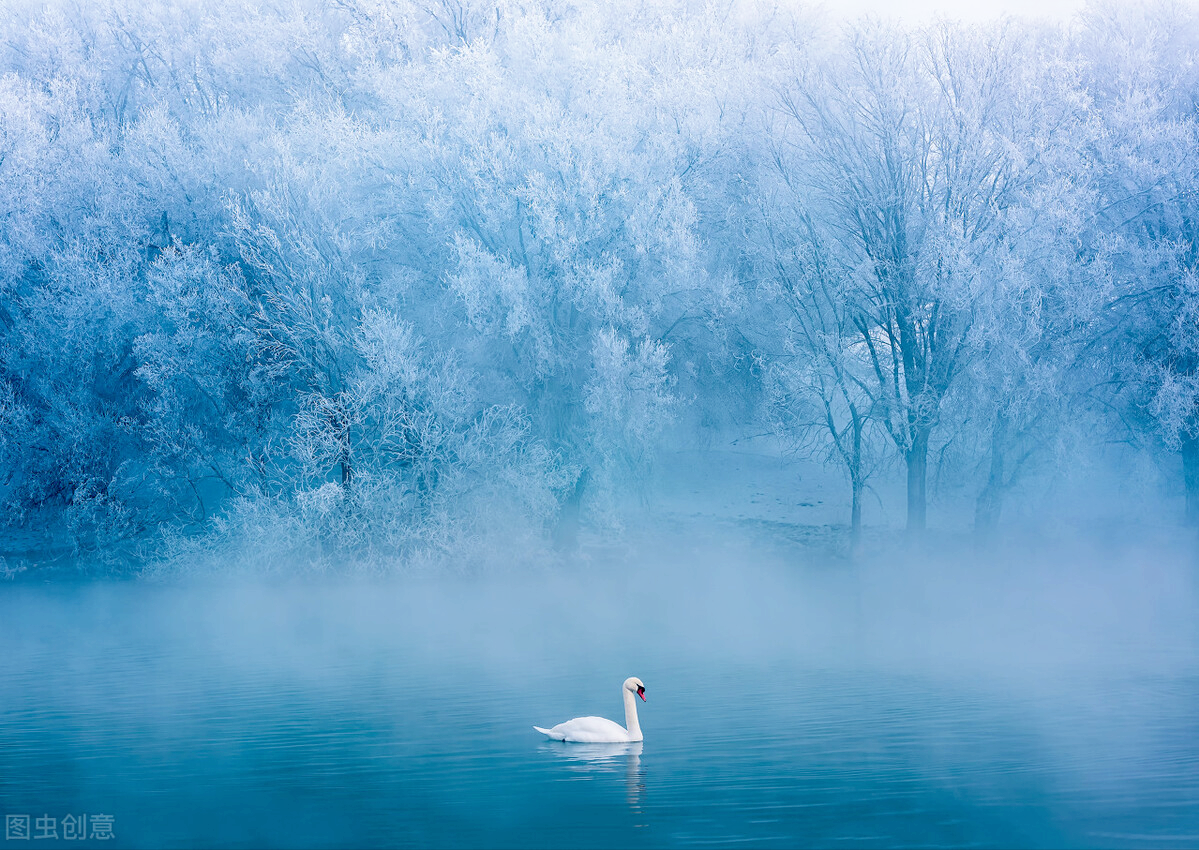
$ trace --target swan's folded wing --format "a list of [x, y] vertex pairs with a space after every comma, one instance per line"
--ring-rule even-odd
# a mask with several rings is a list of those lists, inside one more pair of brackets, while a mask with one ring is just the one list
[[583, 743], [622, 743], [630, 741], [629, 733], [624, 727], [608, 719], [592, 716], [571, 719], [554, 727], [546, 734], [555, 739]]

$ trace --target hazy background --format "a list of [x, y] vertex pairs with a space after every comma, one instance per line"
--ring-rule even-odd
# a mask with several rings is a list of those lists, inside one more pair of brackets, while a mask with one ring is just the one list
[[[957, 846], [1193, 846], [1199, 833], [1199, 552], [1199, 76], [1199, 13], [1182, 3], [902, 5], [406, 0], [0, 3], [0, 789], [0, 815], [113, 814], [120, 846]], [[585, 714], [619, 718], [618, 684], [631, 674], [646, 681], [643, 746], [597, 751], [544, 741], [531, 728]]]

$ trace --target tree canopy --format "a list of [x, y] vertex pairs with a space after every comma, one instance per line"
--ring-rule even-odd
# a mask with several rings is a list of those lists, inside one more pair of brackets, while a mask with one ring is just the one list
[[1172, 470], [1191, 521], [1199, 521], [1199, 78], [1199, 19], [1170, 3], [1093, 5], [1061, 28], [1015, 20], [908, 27], [740, 5], [533, 0], [369, 0], [128, 4], [111, 1], [8, 9], [0, 51], [0, 488], [9, 530], [42, 528], [81, 549], [135, 549], [148, 541], [272, 540], [283, 551], [407, 558], [513, 537], [572, 547], [581, 528], [613, 531], [665, 445], [770, 433], [845, 477], [848, 524], [858, 535], [870, 481], [900, 474], [906, 485], [907, 529], [918, 533], [929, 521], [929, 490], [940, 482], [973, 494], [978, 530], [994, 533], [1007, 500], [1038, 470], [1061, 468], [1117, 440]]

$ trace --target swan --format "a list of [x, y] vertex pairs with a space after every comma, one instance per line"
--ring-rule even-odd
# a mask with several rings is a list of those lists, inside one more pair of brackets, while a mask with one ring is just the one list
[[554, 740], [587, 743], [626, 743], [643, 741], [643, 736], [639, 725], [634, 695], [638, 696], [645, 702], [645, 688], [641, 680], [635, 677], [630, 677], [624, 681], [622, 688], [625, 710], [626, 728], [610, 720], [593, 716], [576, 718], [559, 724], [550, 729], [533, 726], [535, 730]]

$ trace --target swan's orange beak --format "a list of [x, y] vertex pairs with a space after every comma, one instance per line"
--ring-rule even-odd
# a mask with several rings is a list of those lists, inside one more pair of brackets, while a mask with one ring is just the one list
[[638, 696], [640, 696], [644, 703], [646, 700], [644, 687], [639, 687], [637, 691]]

